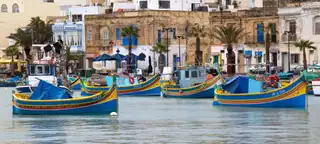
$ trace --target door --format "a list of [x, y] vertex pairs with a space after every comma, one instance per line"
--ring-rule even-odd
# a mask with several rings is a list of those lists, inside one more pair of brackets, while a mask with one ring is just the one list
[[244, 65], [245, 61], [244, 63], [245, 59], [244, 54], [243, 52], [239, 52], [238, 59], [239, 59], [238, 63], [239, 61], [238, 65], [239, 63], [239, 73], [244, 73]]
[[277, 66], [277, 53], [272, 53], [272, 66]]
[[177, 55], [173, 55], [173, 70], [176, 71], [177, 67]]
[[285, 73], [286, 72], [288, 71], [288, 53], [282, 53], [282, 65]]

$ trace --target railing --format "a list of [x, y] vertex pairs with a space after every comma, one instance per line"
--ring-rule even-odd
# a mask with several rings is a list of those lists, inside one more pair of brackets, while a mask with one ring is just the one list
[[282, 40], [282, 42], [288, 42], [288, 37], [289, 39], [289, 41], [296, 41], [297, 39], [297, 35], [296, 34], [292, 34], [288, 33], [290, 34], [282, 34], [281, 38]]

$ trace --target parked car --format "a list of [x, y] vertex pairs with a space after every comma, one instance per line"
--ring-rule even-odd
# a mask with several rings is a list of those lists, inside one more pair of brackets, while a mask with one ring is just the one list
[[[308, 67], [307, 72], [320, 72], [320, 66], [316, 64], [312, 65], [308, 64]], [[289, 72], [294, 74], [295, 75], [296, 75], [303, 71], [303, 69], [304, 69], [302, 64], [298, 65], [295, 67], [290, 71]]]
[[[253, 73], [254, 74], [264, 74], [266, 71], [266, 65], [263, 63], [259, 63], [261, 64], [258, 64], [250, 68], [249, 67], [249, 72]], [[283, 72], [283, 67], [281, 66], [271, 66], [270, 68], [272, 73], [276, 72], [275, 71], [279, 72]]]

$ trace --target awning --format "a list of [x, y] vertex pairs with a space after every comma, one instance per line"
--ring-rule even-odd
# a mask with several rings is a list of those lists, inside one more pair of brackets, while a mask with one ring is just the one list
[[262, 51], [256, 51], [255, 54], [256, 57], [262, 57]]
[[251, 57], [252, 55], [252, 50], [246, 50], [245, 49], [244, 54], [246, 57]]
[[[10, 59], [0, 59], [0, 65], [1, 63], [4, 64], [11, 63], [12, 60]], [[25, 63], [27, 61], [25, 61], [14, 59], [14, 62], [17, 63], [17, 62], [21, 63]]]

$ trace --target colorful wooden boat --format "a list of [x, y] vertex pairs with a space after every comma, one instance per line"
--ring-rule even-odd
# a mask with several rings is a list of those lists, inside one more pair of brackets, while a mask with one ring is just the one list
[[306, 86], [307, 84], [305, 81], [304, 76], [301, 76], [289, 84], [281, 88], [264, 91], [263, 87], [261, 82], [250, 79], [246, 77], [241, 76], [237, 76], [232, 80], [222, 85], [217, 89], [215, 91], [215, 95], [213, 105], [238, 106], [261, 107], [290, 107], [305, 108], [307, 104]]
[[[119, 96], [160, 96], [160, 75], [155, 75], [151, 77], [151, 78], [144, 82], [138, 83], [140, 84], [135, 84], [127, 86], [119, 86], [117, 87]], [[94, 94], [98, 92], [103, 91], [109, 90], [110, 87], [108, 86], [90, 86], [87, 82], [83, 81], [81, 82], [82, 86], [81, 95], [84, 96], [86, 96]]]
[[38, 86], [34, 92], [30, 95], [21, 93], [12, 93], [13, 114], [32, 115], [38, 115], [61, 114], [109, 114], [112, 112], [118, 112], [118, 101], [116, 85], [114, 85], [107, 91], [101, 91], [91, 96], [74, 98], [64, 89], [57, 87], [54, 85], [40, 79]]
[[[181, 68], [176, 72], [177, 74], [177, 78], [174, 78], [175, 80], [171, 82], [167, 82], [171, 79], [170, 74], [170, 72], [165, 72], [168, 74], [164, 75], [163, 74], [164, 79], [161, 85], [161, 92], [163, 96], [163, 97], [172, 98], [213, 98], [214, 88], [215, 90], [215, 85], [221, 84], [223, 79], [221, 75], [220, 74], [216, 76], [210, 80], [206, 80], [207, 75], [206, 74], [206, 69], [202, 67], [184, 67], [186, 68]], [[170, 68], [164, 68], [164, 72], [166, 70], [170, 71]]]

